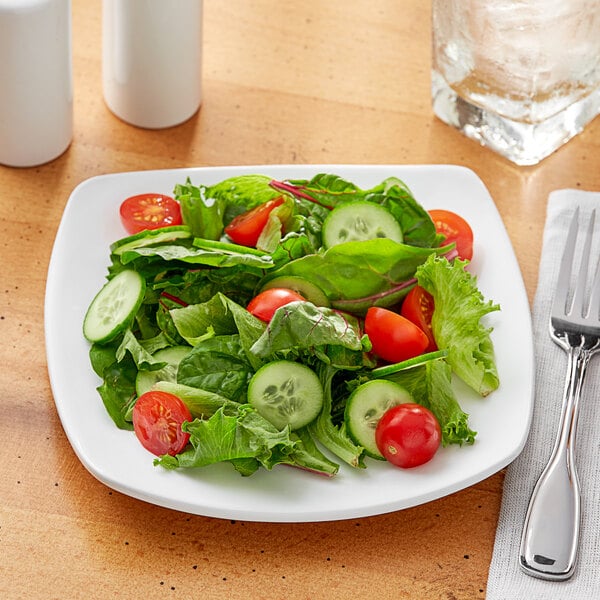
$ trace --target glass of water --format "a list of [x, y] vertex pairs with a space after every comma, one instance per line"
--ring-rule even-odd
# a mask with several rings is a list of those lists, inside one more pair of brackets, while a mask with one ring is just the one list
[[600, 0], [432, 0], [432, 96], [434, 113], [442, 120], [518, 165], [534, 165], [553, 152], [582, 130], [600, 111]]

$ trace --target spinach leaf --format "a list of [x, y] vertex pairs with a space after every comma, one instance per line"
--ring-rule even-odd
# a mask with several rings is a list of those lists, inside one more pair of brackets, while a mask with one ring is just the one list
[[164, 261], [177, 261], [197, 265], [206, 265], [214, 267], [228, 267], [241, 264], [259, 269], [271, 268], [274, 264], [270, 255], [237, 245], [220, 242], [212, 242], [195, 238], [193, 246], [178, 244], [165, 244], [138, 248], [126, 251], [121, 254], [121, 261], [125, 266], [140, 257], [157, 257]]
[[255, 342], [264, 332], [266, 325], [224, 294], [218, 293], [206, 302], [171, 311], [172, 318], [179, 334], [189, 343], [194, 346], [213, 335], [238, 334], [241, 346], [250, 365], [256, 370], [263, 364], [262, 360], [249, 350]]
[[121, 360], [117, 360], [117, 353], [119, 346], [120, 338], [106, 345], [92, 344], [89, 353], [91, 364], [94, 371], [103, 381], [97, 389], [107, 412], [117, 427], [121, 429], [129, 430], [134, 429], [128, 416], [136, 399], [135, 381], [137, 374], [137, 368], [131, 354], [124, 355]]
[[334, 209], [339, 203], [360, 200], [364, 198], [365, 192], [353, 183], [333, 174], [322, 173], [317, 175], [310, 180], [289, 180], [284, 182], [278, 181], [271, 181], [271, 186], [276, 189], [292, 194], [299, 200], [308, 200], [313, 202], [318, 205], [327, 209]]
[[107, 344], [100, 344], [94, 343], [90, 346], [89, 353], [90, 362], [93, 370], [99, 377], [103, 377], [105, 369], [111, 366], [116, 360], [116, 351], [120, 342], [120, 338]]
[[108, 413], [118, 428], [128, 430], [133, 430], [133, 425], [127, 418], [136, 399], [135, 381], [137, 374], [137, 369], [133, 360], [128, 354], [121, 362], [114, 362], [104, 369], [103, 374], [103, 382], [97, 389], [99, 394]]
[[276, 310], [267, 328], [251, 347], [249, 352], [261, 358], [271, 357], [278, 352], [289, 350], [300, 350], [313, 349], [329, 345], [341, 346], [356, 352], [362, 353], [362, 341], [358, 321], [350, 315], [343, 315], [338, 312], [328, 308], [316, 306], [310, 302], [298, 301], [285, 305]]
[[[360, 200], [378, 203], [387, 208], [394, 216], [401, 227], [405, 243], [421, 247], [432, 247], [439, 246], [440, 238], [428, 213], [416, 200], [409, 188], [402, 180], [392, 177], [386, 179], [371, 189], [363, 190], [351, 182], [332, 174], [323, 173], [317, 175], [310, 180], [291, 180], [284, 182], [272, 181], [271, 185], [275, 188], [284, 191], [293, 195], [300, 201], [308, 200], [328, 209], [333, 209], [341, 204]], [[322, 215], [320, 219], [324, 219], [326, 215]]]
[[322, 253], [308, 255], [292, 261], [269, 274], [269, 277], [282, 276], [298, 276], [309, 280], [323, 290], [335, 308], [359, 314], [364, 313], [370, 305], [390, 306], [398, 302], [415, 282], [414, 278], [417, 267], [424, 262], [430, 254], [443, 251], [443, 249], [417, 247], [398, 243], [386, 238], [352, 242], [337, 245]]
[[247, 360], [238, 334], [211, 337], [196, 346], [179, 364], [177, 378], [177, 383], [220, 394], [230, 400], [240, 403], [244, 403], [246, 399], [248, 381], [254, 371], [251, 364]]

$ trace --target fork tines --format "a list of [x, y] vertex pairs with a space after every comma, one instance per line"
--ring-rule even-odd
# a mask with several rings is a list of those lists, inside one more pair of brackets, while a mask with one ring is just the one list
[[593, 282], [591, 288], [589, 301], [586, 302], [589, 265], [592, 246], [596, 209], [592, 211], [589, 220], [583, 248], [579, 270], [572, 296], [570, 292], [572, 275], [574, 263], [576, 243], [579, 231], [579, 220], [580, 210], [576, 207], [569, 229], [558, 277], [554, 301], [552, 307], [552, 319], [566, 320], [572, 324], [591, 325], [593, 321], [598, 321], [600, 317], [600, 261], [597, 261]]

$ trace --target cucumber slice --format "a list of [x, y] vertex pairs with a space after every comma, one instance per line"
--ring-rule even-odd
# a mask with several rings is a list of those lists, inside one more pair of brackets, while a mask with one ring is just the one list
[[288, 426], [293, 430], [301, 428], [314, 420], [319, 414], [322, 408], [324, 399], [322, 386], [318, 377], [310, 368], [300, 363], [283, 360], [269, 363], [260, 368], [250, 380], [248, 388], [248, 401], [260, 414], [277, 428], [281, 430]]
[[385, 460], [383, 456], [379, 451], [375, 439], [375, 430], [380, 418], [389, 408], [400, 404], [414, 402], [413, 398], [407, 390], [394, 382], [383, 380], [372, 380], [357, 387], [348, 400], [345, 411], [345, 421], [348, 432], [353, 440], [365, 449], [365, 453], [373, 458]]
[[144, 298], [145, 290], [145, 280], [139, 273], [133, 270], [124, 270], [108, 281], [93, 299], [84, 318], [83, 327], [84, 338], [93, 343], [104, 343], [112, 340], [120, 333], [130, 326]]
[[139, 396], [148, 391], [159, 381], [165, 381], [175, 383], [177, 380], [177, 371], [179, 364], [183, 358], [187, 356], [192, 349], [190, 346], [172, 346], [157, 351], [153, 356], [158, 362], [166, 362], [167, 364], [160, 369], [152, 371], [144, 370], [138, 372], [135, 383], [137, 396]]
[[403, 233], [399, 223], [387, 209], [376, 203], [365, 201], [357, 201], [341, 205], [332, 210], [323, 223], [322, 232], [323, 245], [327, 248], [349, 241], [361, 241], [382, 238], [388, 238], [399, 243], [403, 242]]
[[268, 289], [277, 288], [284, 288], [293, 290], [304, 297], [308, 301], [318, 306], [330, 307], [330, 303], [328, 298], [322, 290], [316, 285], [310, 281], [298, 276], [279, 276], [267, 282], [261, 289], [261, 292]]
[[115, 242], [111, 245], [111, 252], [119, 256], [129, 250], [167, 242], [171, 242], [178, 239], [184, 239], [193, 238], [189, 226], [181, 225], [169, 226], [152, 230], [145, 230], [119, 240]]

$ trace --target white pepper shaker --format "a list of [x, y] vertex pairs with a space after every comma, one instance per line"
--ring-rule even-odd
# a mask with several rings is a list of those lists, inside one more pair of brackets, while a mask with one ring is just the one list
[[71, 143], [73, 131], [73, 92], [71, 38], [71, 0], [0, 0], [0, 164], [16, 167], [31, 167], [51, 161], [63, 153]]
[[126, 122], [142, 128], [159, 129], [177, 125], [192, 117], [200, 107], [202, 87], [201, 72], [202, 44], [202, 0], [103, 0], [103, 91], [106, 104], [113, 113]]

